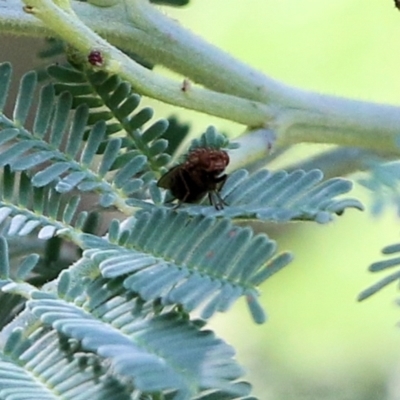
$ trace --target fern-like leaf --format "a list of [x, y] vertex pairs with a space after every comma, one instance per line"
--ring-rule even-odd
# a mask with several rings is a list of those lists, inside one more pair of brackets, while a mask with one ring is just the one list
[[132, 381], [136, 389], [145, 392], [175, 391], [174, 399], [189, 399], [204, 392], [221, 391], [223, 398], [232, 399], [247, 395], [250, 390], [250, 385], [235, 381], [242, 375], [242, 371], [232, 358], [234, 354], [232, 348], [214, 336], [211, 331], [199, 330], [197, 324], [182, 318], [175, 312], [165, 312], [160, 315], [151, 311], [152, 303], [145, 303], [139, 298], [124, 294], [121, 280], [110, 280], [102, 278], [88, 279], [79, 283], [71, 283], [68, 272], [63, 272], [58, 287], [58, 298], [50, 293], [38, 292], [32, 294], [32, 299], [27, 302], [29, 310], [45, 324], [52, 327], [62, 335], [80, 342], [80, 351], [93, 353], [107, 360], [112, 375]]
[[61, 339], [57, 332], [38, 326], [33, 332], [29, 332], [29, 336], [23, 332], [21, 328], [14, 329], [7, 341], [3, 353], [0, 353], [0, 398], [5, 400], [20, 399], [36, 399], [53, 400], [58, 399], [81, 400], [89, 398], [97, 400], [105, 400], [111, 398], [126, 400], [131, 399], [129, 392], [117, 379], [106, 375], [104, 367], [99, 363], [91, 363], [92, 358], [88, 355], [63, 351], [61, 347]]
[[[73, 99], [70, 93], [64, 92], [56, 98], [53, 86], [49, 85], [42, 88], [35, 116], [32, 133], [23, 127], [33, 96], [33, 90], [36, 84], [36, 74], [28, 73], [22, 80], [13, 121], [1, 114], [3, 130], [1, 131], [0, 146], [0, 166], [10, 165], [12, 170], [21, 171], [32, 170], [31, 180], [34, 185], [40, 187], [53, 184], [58, 192], [68, 192], [75, 188], [81, 191], [96, 191], [101, 193], [100, 204], [108, 207], [115, 202], [121, 205], [127, 197], [136, 195], [141, 197], [147, 183], [151, 182], [152, 176], [146, 175], [148, 168], [147, 157], [137, 150], [128, 152], [122, 150], [123, 138], [106, 138], [107, 125], [102, 121], [96, 121], [84, 141], [89, 116], [88, 107], [84, 104], [77, 107], [74, 113], [71, 112]], [[0, 100], [7, 97], [7, 85], [10, 81], [11, 67], [7, 64], [1, 64], [0, 69], [8, 80], [4, 82], [4, 90], [0, 95]], [[158, 127], [148, 128], [142, 135], [136, 134], [143, 140], [149, 140], [159, 133]], [[100, 164], [96, 156], [100, 152], [104, 153]], [[153, 146], [147, 149], [152, 152]], [[157, 141], [152, 144], [157, 147]], [[112, 172], [117, 168], [118, 172]]]
[[262, 170], [250, 176], [242, 170], [234, 173], [224, 186], [221, 195], [225, 202], [231, 206], [227, 208], [227, 216], [236, 217], [244, 215], [248, 217], [255, 217], [262, 220], [269, 220], [282, 222], [292, 220], [313, 220], [320, 223], [325, 223], [331, 220], [333, 214], [341, 214], [346, 208], [353, 207], [362, 210], [363, 208], [360, 202], [355, 199], [335, 199], [335, 197], [347, 193], [352, 187], [351, 181], [336, 178], [321, 182], [323, 176], [321, 170], [314, 170], [307, 172], [300, 170], [289, 173], [285, 171], [270, 172], [266, 170]]
[[[382, 251], [383, 254], [392, 256], [391, 258], [381, 261], [376, 262], [370, 265], [369, 271], [374, 272], [378, 272], [395, 267], [400, 266], [400, 255], [395, 253], [400, 253], [400, 244], [395, 244], [385, 247]], [[358, 300], [361, 301], [371, 296], [394, 281], [400, 280], [400, 269], [382, 279], [373, 285], [361, 292], [358, 297]]]
[[81, 71], [68, 67], [54, 66], [50, 67], [48, 71], [51, 76], [57, 79], [55, 86], [57, 94], [67, 91], [73, 95], [73, 107], [77, 107], [83, 103], [89, 107], [89, 126], [101, 121], [106, 121], [106, 136], [116, 135], [123, 137], [122, 147], [130, 149], [135, 149], [147, 158], [150, 170], [158, 176], [160, 168], [168, 163], [170, 158], [166, 151], [168, 143], [162, 136], [168, 127], [168, 120], [160, 120], [146, 129], [141, 128], [153, 118], [153, 111], [149, 108], [145, 108], [135, 113], [140, 103], [140, 96], [133, 92], [130, 85], [116, 76], [109, 76], [102, 72]]
[[191, 145], [189, 149], [189, 152], [197, 148], [208, 148], [223, 149], [221, 148], [230, 149], [235, 149], [238, 147], [237, 143], [230, 143], [227, 137], [217, 131], [215, 127], [209, 126], [203, 134], [201, 134], [199, 138], [192, 140]]
[[368, 176], [357, 181], [371, 191], [372, 197], [372, 213], [376, 215], [380, 214], [389, 203], [392, 203], [397, 209], [398, 214], [400, 214], [400, 162], [397, 161], [384, 163], [375, 161], [370, 162], [370, 171]]
[[0, 225], [2, 235], [9, 237], [12, 236], [25, 236], [30, 234], [34, 231], [38, 231], [38, 237], [45, 239], [52, 237], [58, 230], [67, 230], [76, 229], [81, 230], [86, 221], [88, 214], [85, 212], [78, 212], [78, 208], [80, 200], [79, 197], [71, 196], [65, 198], [53, 189], [45, 188], [36, 188], [32, 186], [28, 178], [23, 174], [12, 173], [9, 168], [5, 168], [3, 174], [2, 181], [0, 187]]
[[166, 151], [169, 155], [174, 156], [177, 152], [179, 148], [187, 137], [189, 133], [189, 125], [181, 123], [176, 117], [173, 116], [168, 119], [168, 127], [166, 131], [160, 136], [168, 141], [168, 146]]
[[[351, 181], [339, 178], [335, 178], [321, 182], [323, 177], [322, 172], [318, 170], [305, 171], [297, 170], [290, 173], [283, 170], [272, 172], [265, 170], [261, 170], [251, 175], [245, 170], [237, 170], [229, 176], [220, 193], [221, 197], [226, 205], [222, 211], [208, 205], [197, 205], [181, 206], [180, 208], [191, 215], [218, 216], [245, 219], [255, 219], [267, 221], [284, 222], [292, 220], [311, 220], [321, 223], [327, 223], [336, 215], [341, 215], [347, 207], [363, 210], [362, 204], [357, 199], [337, 199], [336, 197], [349, 192], [352, 187]], [[133, 199], [128, 199], [127, 203], [133, 206], [139, 206], [150, 210], [154, 205]]]
[[226, 219], [217, 220], [213, 218], [200, 216], [192, 218], [187, 213], [158, 209], [149, 213], [142, 213], [130, 231], [110, 229], [109, 241], [84, 234], [81, 238], [84, 247], [88, 249], [84, 254], [99, 266], [103, 276], [109, 278], [124, 276], [124, 286], [132, 292], [137, 292], [146, 300], [154, 300], [160, 298], [164, 304], [181, 304], [189, 311], [202, 306], [202, 318], [209, 318], [217, 311], [226, 311], [237, 298], [244, 295], [256, 322], [262, 323], [266, 318], [258, 303], [256, 287], [291, 261], [291, 256], [287, 253], [276, 256], [276, 244], [265, 235], [253, 236], [251, 228], [241, 228], [234, 226]]
[[151, 4], [152, 3], [163, 5], [176, 6], [184, 6], [188, 4], [189, 4], [189, 0], [150, 0]]

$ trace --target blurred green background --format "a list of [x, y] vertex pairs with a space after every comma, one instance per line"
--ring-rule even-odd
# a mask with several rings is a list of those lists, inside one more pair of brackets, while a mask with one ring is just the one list
[[[216, 316], [212, 326], [237, 349], [239, 360], [248, 371], [247, 379], [254, 383], [254, 393], [262, 400], [326, 400], [365, 400], [400, 400], [400, 330], [395, 326], [400, 319], [400, 309], [394, 304], [399, 292], [394, 284], [362, 303], [355, 301], [358, 293], [381, 277], [367, 272], [368, 264], [381, 258], [380, 251], [383, 246], [400, 241], [400, 221], [394, 209], [388, 208], [383, 216], [374, 217], [368, 212], [349, 211], [329, 225], [321, 226], [312, 223], [294, 224], [278, 229], [274, 225], [268, 233], [279, 242], [279, 248], [293, 250], [295, 261], [261, 287], [261, 300], [269, 315], [269, 322], [259, 327], [251, 321], [244, 303], [236, 304], [229, 313]], [[400, 52], [400, 14], [391, 0], [193, 0], [190, 7], [174, 10], [165, 8], [165, 12], [204, 38], [267, 74], [290, 85], [326, 93], [371, 101], [400, 104], [399, 56]], [[199, 134], [209, 123], [238, 134], [242, 128], [224, 121], [182, 112], [183, 119], [194, 118]], [[357, 187], [353, 194], [362, 199], [368, 209], [370, 194]], [[314, 151], [314, 146], [304, 147], [303, 151]]]

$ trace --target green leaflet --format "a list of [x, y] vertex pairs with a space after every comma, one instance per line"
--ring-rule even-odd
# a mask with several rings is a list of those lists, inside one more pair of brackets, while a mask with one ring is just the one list
[[[110, 206], [115, 202], [122, 204], [127, 196], [143, 197], [142, 193], [153, 180], [159, 169], [169, 161], [169, 155], [164, 153], [168, 144], [161, 136], [168, 126], [167, 120], [161, 120], [146, 129], [141, 128], [152, 116], [152, 111], [146, 108], [132, 115], [132, 111], [139, 105], [140, 97], [131, 91], [130, 86], [115, 77], [108, 77], [101, 73], [88, 75], [76, 69], [54, 66], [48, 71], [63, 82], [44, 86], [41, 90], [35, 111], [35, 117], [32, 133], [23, 127], [27, 114], [30, 110], [37, 83], [35, 73], [28, 73], [22, 78], [13, 120], [3, 116], [1, 142], [8, 146], [0, 148], [0, 162], [2, 166], [9, 164], [12, 170], [34, 171], [31, 181], [35, 186], [55, 185], [57, 191], [66, 193], [76, 188], [82, 191], [92, 191], [101, 192], [99, 202], [104, 206]], [[11, 78], [11, 67], [7, 63], [0, 66], [2, 89], [0, 93], [0, 100], [5, 103]], [[111, 107], [106, 113], [98, 111], [100, 107], [106, 107]], [[120, 169], [115, 183], [113, 171]], [[103, 162], [98, 163], [99, 154], [104, 154]], [[142, 170], [133, 167], [139, 164]], [[118, 137], [112, 137], [113, 133], [118, 133]], [[94, 98], [96, 103], [90, 102]]]
[[[48, 238], [54, 235], [56, 231], [62, 229], [67, 230], [79, 229], [84, 224], [87, 217], [87, 213], [79, 213], [78, 209], [80, 201], [78, 196], [70, 196], [66, 199], [61, 200], [61, 195], [53, 189], [45, 188], [34, 188], [25, 174], [15, 174], [10, 172], [9, 168], [5, 168], [3, 172], [2, 181], [0, 185], [0, 225], [2, 228], [2, 234], [6, 236], [25, 236], [30, 234], [39, 227], [38, 236], [44, 238]], [[72, 226], [71, 223], [75, 217], [77, 219]], [[18, 187], [18, 191], [14, 190]]]
[[[46, 325], [51, 326], [61, 335], [78, 341], [78, 354], [73, 356], [73, 348], [68, 350], [70, 361], [89, 352], [108, 360], [109, 373], [120, 379], [131, 380], [136, 390], [147, 392], [167, 391], [171, 389], [177, 390], [175, 399], [187, 399], [194, 395], [212, 388], [223, 393], [226, 399], [232, 399], [247, 395], [250, 389], [249, 385], [236, 380], [242, 375], [242, 371], [233, 359], [234, 352], [231, 347], [215, 337], [211, 331], [205, 331], [189, 320], [181, 318], [176, 312], [168, 312], [156, 313], [153, 303], [144, 303], [140, 298], [121, 292], [121, 281], [100, 278], [75, 282], [68, 278], [69, 272], [64, 272], [58, 286], [58, 297], [45, 292], [36, 292], [28, 303], [29, 310]], [[46, 357], [51, 356], [46, 349]]]
[[[226, 205], [223, 210], [217, 210], [207, 204], [209, 200], [205, 200], [206, 205], [182, 205], [177, 211], [183, 210], [192, 216], [201, 215], [212, 217], [225, 217], [237, 219], [254, 219], [266, 221], [283, 222], [294, 220], [311, 220], [321, 223], [326, 223], [332, 220], [335, 215], [340, 215], [348, 208], [364, 209], [359, 200], [339, 197], [351, 190], [352, 186], [351, 182], [345, 179], [337, 178], [322, 181], [323, 176], [321, 170], [313, 170], [306, 172], [301, 170], [297, 170], [289, 173], [283, 170], [275, 171], [261, 170], [251, 175], [245, 170], [238, 170], [229, 175], [220, 193]], [[146, 204], [135, 199], [129, 199], [127, 203], [134, 206], [140, 206], [146, 209], [151, 209], [152, 205]]]
[[[385, 255], [390, 255], [391, 257], [387, 259], [380, 261], [374, 263], [369, 266], [369, 271], [374, 272], [378, 272], [395, 267], [400, 266], [400, 255], [396, 254], [400, 252], [400, 244], [396, 244], [385, 247], [381, 252]], [[396, 272], [392, 273], [385, 277], [380, 280], [368, 288], [364, 290], [359, 294], [358, 299], [360, 301], [364, 300], [369, 297], [373, 295], [377, 292], [391, 283], [400, 279], [400, 272], [398, 269]]]
[[[206, 398], [213, 393], [227, 399], [243, 398], [250, 392], [250, 385], [236, 380], [242, 375], [242, 370], [233, 359], [234, 351], [210, 331], [201, 330], [202, 324], [193, 323], [176, 312], [156, 312], [156, 306], [121, 291], [121, 281], [112, 281], [101, 278], [78, 280], [66, 271], [60, 275], [57, 295], [48, 290], [44, 292], [32, 292], [26, 285], [25, 297], [32, 297], [27, 304], [29, 308], [11, 323], [14, 327], [7, 328], [10, 334], [0, 357], [0, 391], [1, 395], [24, 396], [36, 395], [40, 398], [51, 398], [84, 399], [89, 393], [93, 399], [104, 399], [111, 394], [119, 399], [131, 398], [130, 394], [138, 395], [142, 392], [165, 392], [172, 399], [187, 399], [196, 394], [200, 398]], [[43, 322], [43, 327], [28, 314], [28, 309]], [[31, 256], [19, 268], [24, 271], [27, 264], [32, 264]], [[19, 325], [31, 327], [25, 334]], [[21, 385], [15, 385], [15, 379], [20, 381]], [[12, 293], [13, 282], [8, 290]], [[30, 324], [26, 325], [26, 319], [30, 320]]]
[[[208, 318], [218, 311], [226, 311], [237, 298], [243, 295], [247, 298], [249, 305], [254, 310], [253, 304], [257, 303], [256, 286], [290, 262], [291, 256], [286, 253], [276, 256], [276, 244], [265, 235], [253, 235], [250, 229], [236, 227], [227, 219], [217, 219], [200, 216], [192, 218], [187, 214], [157, 209], [152, 212], [141, 214], [128, 232], [119, 231], [120, 243], [116, 240], [118, 235], [113, 228], [110, 238], [115, 240], [115, 244], [85, 234], [80, 237], [86, 250], [84, 256], [90, 259], [99, 266], [103, 276], [109, 278], [124, 277], [124, 287], [133, 292], [137, 292], [146, 300], [160, 299], [163, 304], [182, 304], [186, 310], [190, 311], [201, 306], [203, 318]], [[252, 313], [257, 323], [262, 323], [266, 318], [260, 311]]]
[[[152, 122], [153, 109], [140, 107], [140, 98], [127, 82], [103, 72], [52, 65], [48, 70], [55, 82], [42, 87], [36, 102], [37, 80], [35, 73], [28, 73], [22, 79], [12, 119], [0, 113], [0, 165], [4, 167], [0, 193], [1, 267], [1, 298], [0, 325], [4, 345], [0, 354], [0, 396], [85, 399], [140, 398], [173, 400], [194, 398], [206, 400], [237, 399], [253, 400], [248, 383], [239, 381], [243, 371], [233, 359], [233, 349], [204, 328], [205, 320], [218, 312], [226, 312], [239, 297], [244, 296], [254, 321], [261, 324], [267, 318], [258, 300], [258, 287], [292, 260], [291, 253], [278, 254], [276, 243], [265, 234], [255, 235], [250, 227], [238, 227], [231, 221], [252, 219], [280, 222], [304, 220], [326, 223], [349, 207], [363, 209], [357, 200], [339, 197], [351, 191], [351, 183], [343, 179], [324, 180], [321, 171], [260, 171], [250, 174], [244, 170], [233, 171], [220, 192], [227, 205], [220, 212], [205, 204], [182, 205], [176, 210], [163, 203], [166, 194], [155, 184], [179, 150], [189, 130], [172, 119]], [[201, 136], [193, 140], [188, 148], [203, 147], [234, 149], [234, 144], [210, 126]], [[92, 211], [96, 208], [114, 212], [116, 206], [122, 222], [114, 221], [102, 227], [101, 236], [96, 234], [97, 216]], [[0, 109], [6, 104], [11, 72], [10, 64], [0, 64]], [[31, 255], [22, 260], [8, 257], [15, 242]], [[31, 254], [26, 244], [35, 235], [48, 241], [40, 244], [38, 254]], [[192, 321], [188, 315], [196, 309], [204, 320]], [[69, 258], [62, 257], [65, 244], [80, 246], [68, 249]], [[1, 391], [10, 377], [19, 382]], [[28, 115], [34, 115], [32, 128], [25, 124]], [[79, 201], [87, 191], [91, 196], [88, 202]]]
[[157, 4], [175, 6], [183, 6], [189, 4], [189, 0], [151, 0], [150, 2]]
[[[79, 71], [70, 67], [52, 66], [48, 69], [49, 74], [58, 81], [55, 87], [58, 94], [67, 91], [73, 94], [74, 101], [73, 108], [83, 103], [89, 107], [88, 125], [92, 126], [101, 121], [106, 121], [105, 133], [107, 137], [115, 134], [124, 135], [123, 147], [137, 150], [148, 159], [149, 163], [147, 167], [157, 175], [159, 170], [169, 162], [169, 156], [165, 151], [168, 144], [161, 137], [168, 127], [168, 121], [160, 120], [146, 129], [142, 128], [153, 118], [153, 110], [147, 107], [137, 111], [140, 101], [140, 97], [132, 91], [130, 85], [116, 76], [108, 76], [103, 72]], [[103, 110], [98, 111], [101, 105]]]
[[84, 400], [90, 393], [90, 398], [98, 400], [105, 400], [111, 397], [126, 400], [131, 398], [125, 387], [116, 379], [105, 375], [104, 370], [100, 363], [96, 361], [95, 357], [83, 353], [74, 355], [71, 350], [66, 352], [61, 346], [62, 340], [56, 331], [40, 326], [27, 338], [21, 329], [15, 329], [8, 339], [3, 353], [0, 353], [0, 397], [6, 399], [17, 398], [53, 400], [57, 399]]
[[386, 162], [382, 160], [377, 160], [371, 157], [365, 162], [369, 169], [368, 174], [363, 178], [358, 180], [359, 183], [371, 191], [371, 196], [372, 204], [371, 209], [373, 214], [378, 215], [390, 204], [394, 205], [399, 212], [400, 208], [399, 182], [400, 170], [400, 163], [397, 161]]

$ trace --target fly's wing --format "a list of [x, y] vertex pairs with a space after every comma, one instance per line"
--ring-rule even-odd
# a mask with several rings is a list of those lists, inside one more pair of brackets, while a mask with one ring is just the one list
[[175, 191], [176, 185], [176, 178], [178, 174], [179, 176], [179, 165], [176, 166], [172, 168], [163, 175], [161, 177], [157, 182], [157, 186], [166, 189], [168, 189], [169, 193], [166, 198], [164, 202], [168, 203], [172, 202], [176, 197], [173, 193]]
[[157, 185], [157, 186], [165, 189], [169, 189], [173, 186], [173, 182], [178, 171], [179, 165], [177, 165], [168, 171], [158, 180]]
[[[158, 186], [169, 190], [174, 197], [182, 202], [193, 202], [197, 200], [199, 193], [199, 189], [196, 184], [196, 180], [193, 180], [192, 174], [184, 169], [180, 164], [170, 170], [164, 175], [160, 179], [157, 183]], [[204, 190], [200, 187], [201, 191]]]

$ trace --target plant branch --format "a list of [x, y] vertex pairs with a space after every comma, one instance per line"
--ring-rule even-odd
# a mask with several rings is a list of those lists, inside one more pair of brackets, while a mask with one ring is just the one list
[[[138, 92], [165, 102], [235, 121], [250, 127], [266, 126], [275, 132], [277, 146], [285, 146], [302, 142], [329, 143], [344, 146], [360, 147], [375, 151], [400, 154], [397, 142], [400, 123], [400, 108], [388, 105], [370, 103], [314, 93], [289, 87], [269, 78], [201, 39], [161, 13], [146, 0], [121, 0], [113, 7], [98, 7], [88, 3], [72, 1], [74, 11], [82, 20], [75, 15], [64, 11], [50, 0], [24, 0], [26, 4], [34, 7], [35, 14], [43, 23], [41, 28], [36, 22], [31, 30], [37, 33], [40, 29], [47, 33], [51, 30], [84, 54], [89, 54], [91, 50], [100, 50], [105, 60], [103, 69], [119, 74], [130, 82]], [[183, 81], [171, 80], [143, 68], [134, 62], [99, 36], [93, 30], [124, 50], [131, 50], [149, 61], [161, 64], [208, 88], [204, 89], [189, 84], [186, 91]], [[269, 149], [269, 141], [263, 143], [263, 149]], [[0, 29], [5, 26], [0, 18]]]
[[24, 0], [31, 13], [41, 20], [48, 28], [53, 29], [56, 34], [82, 53], [89, 55], [92, 50], [100, 51], [104, 61], [102, 68], [110, 73], [117, 73], [133, 85], [135, 91], [139, 93], [168, 103], [202, 112], [219, 117], [229, 119], [245, 125], [256, 126], [264, 126], [273, 116], [272, 110], [267, 106], [257, 102], [228, 95], [197, 87], [182, 88], [183, 82], [175, 81], [152, 72], [132, 60], [122, 52], [111, 45], [88, 27], [73, 13], [58, 6], [51, 0]]
[[379, 156], [379, 152], [375, 152], [359, 148], [351, 147], [338, 147], [318, 154], [305, 160], [285, 166], [285, 170], [289, 172], [299, 169], [307, 171], [317, 168], [322, 170], [324, 174], [324, 179], [328, 179], [340, 176], [345, 176], [357, 172], [369, 170], [371, 166], [371, 160], [389, 161], [395, 157], [383, 153], [381, 159]]
[[[276, 119], [270, 123], [269, 127], [275, 130], [277, 145], [285, 146], [302, 142], [329, 143], [347, 146], [358, 146], [369, 149], [392, 152], [397, 149], [398, 129], [400, 125], [400, 109], [393, 106], [369, 103], [308, 92], [286, 86], [268, 77], [235, 59], [230, 55], [207, 43], [165, 16], [147, 2], [142, 0], [128, 0], [126, 6], [134, 26], [148, 35], [142, 34], [141, 40], [135, 42], [141, 45], [134, 50], [145, 58], [152, 55], [148, 53], [148, 49], [154, 49], [158, 55], [158, 59], [152, 61], [158, 62], [212, 89], [272, 105], [276, 109], [280, 109]], [[262, 149], [268, 148], [270, 144], [268, 137]], [[400, 148], [396, 153], [400, 154]]]
[[37, 19], [33, 16], [23, 11], [23, 4], [21, 0], [7, 0], [3, 1], [0, 1], [0, 31], [3, 33], [7, 33], [21, 36], [23, 35], [32, 37], [33, 36], [42, 36], [49, 35], [53, 32], [46, 27]]

